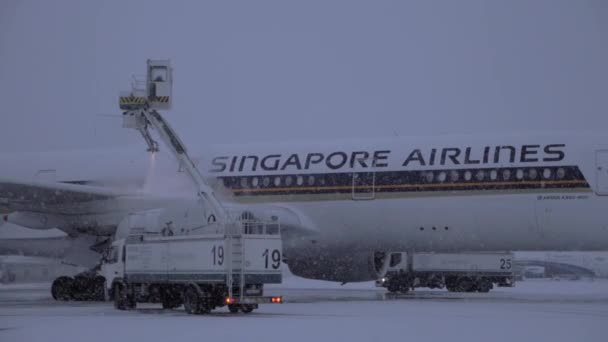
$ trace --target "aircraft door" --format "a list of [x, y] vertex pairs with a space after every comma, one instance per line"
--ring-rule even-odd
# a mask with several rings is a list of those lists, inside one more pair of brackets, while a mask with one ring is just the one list
[[[371, 200], [375, 199], [375, 180], [376, 175], [374, 170], [366, 169], [359, 171], [355, 170], [352, 175], [352, 200]], [[363, 162], [369, 162], [369, 165], [372, 165], [371, 160], [367, 159]]]
[[596, 152], [596, 173], [597, 189], [596, 191], [598, 195], [608, 195], [608, 150], [601, 150]]

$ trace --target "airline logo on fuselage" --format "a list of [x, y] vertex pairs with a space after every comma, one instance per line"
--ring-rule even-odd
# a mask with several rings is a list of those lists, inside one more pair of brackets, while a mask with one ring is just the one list
[[579, 166], [565, 163], [565, 144], [530, 145], [504, 145], [483, 146], [478, 148], [468, 147], [450, 147], [408, 150], [404, 155], [389, 150], [320, 152], [305, 153], [223, 156], [213, 159], [213, 172], [224, 173], [217, 176], [220, 185], [236, 197], [245, 201], [291, 201], [390, 198], [417, 196], [446, 196], [478, 194], [560, 192], [586, 192], [591, 190]]
[[[358, 168], [389, 168], [392, 151], [388, 150], [362, 151], [337, 151], [329, 153], [313, 152], [307, 153], [251, 155], [217, 156], [212, 161], [211, 173], [230, 172], [283, 171], [306, 171], [318, 166], [327, 168], [331, 170], [342, 170]], [[449, 147], [425, 149], [414, 149], [399, 159], [401, 168], [427, 166], [486, 165], [490, 166], [503, 163], [511, 163], [559, 162], [565, 158], [565, 144], [529, 144], [525, 145], [505, 145], [474, 147]]]

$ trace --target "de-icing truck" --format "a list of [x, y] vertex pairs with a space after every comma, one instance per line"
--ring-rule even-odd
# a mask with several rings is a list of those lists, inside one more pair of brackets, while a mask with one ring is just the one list
[[267, 223], [245, 219], [239, 220], [228, 227], [208, 227], [199, 232], [193, 231], [185, 235], [172, 235], [169, 230], [148, 231], [147, 227], [138, 224], [147, 221], [145, 217], [133, 215], [129, 219], [131, 223], [131, 234], [126, 238], [114, 242], [100, 269], [106, 280], [108, 296], [113, 298], [115, 307], [122, 310], [135, 308], [137, 302], [162, 303], [163, 308], [172, 309], [183, 304], [186, 311], [191, 314], [201, 314], [226, 305], [231, 312], [250, 312], [257, 308], [259, 303], [282, 303], [282, 297], [264, 297], [264, 284], [281, 282], [281, 239], [278, 221]]
[[189, 314], [206, 313], [218, 307], [227, 306], [231, 312], [251, 312], [261, 303], [282, 303], [282, 297], [264, 297], [264, 284], [281, 282], [281, 268], [282, 246], [278, 219], [270, 222], [261, 222], [247, 212], [231, 216], [217, 199], [188, 154], [185, 145], [157, 109], [169, 109], [172, 101], [172, 70], [168, 60], [147, 60], [147, 77], [145, 83], [133, 82], [131, 91], [120, 93], [119, 104], [123, 114], [123, 127], [135, 129], [142, 135], [151, 153], [158, 151], [158, 144], [151, 135], [150, 128], [154, 129], [196, 187], [201, 216], [198, 228], [189, 230], [175, 229], [170, 219], [162, 222], [157, 211], [151, 210], [132, 214], [122, 223], [127, 225], [128, 237], [112, 242], [110, 250], [101, 267], [105, 280], [106, 297], [112, 297], [116, 308], [121, 310], [134, 308], [137, 302], [160, 302], [166, 308], [174, 308], [183, 304]]

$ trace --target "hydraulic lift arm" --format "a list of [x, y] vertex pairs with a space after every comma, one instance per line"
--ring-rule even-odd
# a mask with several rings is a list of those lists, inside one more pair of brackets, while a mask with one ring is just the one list
[[207, 211], [206, 215], [209, 223], [216, 221], [225, 223], [227, 215], [225, 210], [215, 196], [212, 188], [207, 184], [193, 161], [188, 154], [184, 144], [170, 125], [156, 109], [168, 109], [171, 104], [172, 75], [169, 61], [159, 60], [148, 60], [147, 76], [145, 89], [137, 86], [137, 82], [132, 83], [132, 90], [121, 94], [119, 101], [120, 107], [124, 111], [123, 116], [123, 127], [134, 128], [141, 133], [148, 147], [148, 151], [154, 152], [158, 151], [158, 144], [153, 138], [150, 131], [150, 125], [157, 131], [158, 135], [187, 173], [197, 188], [197, 193], [203, 205]]

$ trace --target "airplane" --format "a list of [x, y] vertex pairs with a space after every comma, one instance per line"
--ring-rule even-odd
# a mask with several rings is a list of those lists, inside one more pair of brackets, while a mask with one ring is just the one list
[[[587, 251], [608, 250], [608, 144], [601, 133], [550, 132], [501, 135], [469, 135], [426, 137], [398, 137], [370, 140], [282, 143], [216, 146], [194, 153], [207, 181], [230, 210], [246, 212], [257, 217], [279, 220], [283, 231], [285, 261], [293, 274], [307, 278], [343, 282], [375, 280], [378, 276], [386, 251], [433, 251], [437, 252], [514, 250], [543, 251]], [[34, 229], [58, 228], [73, 237], [94, 236], [108, 241], [128, 234], [125, 219], [136, 211], [162, 222], [172, 218], [177, 229], [187, 230], [207, 219], [195, 200], [170, 189], [174, 183], [183, 191], [188, 182], [179, 183], [180, 172], [164, 173], [151, 182], [166, 189], [153, 194], [142, 191], [150, 177], [152, 160], [163, 160], [163, 152], [146, 154], [140, 150], [125, 149], [62, 153], [24, 154], [1, 157], [0, 182], [0, 207], [9, 212], [4, 217], [5, 221]]]

